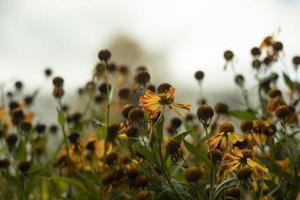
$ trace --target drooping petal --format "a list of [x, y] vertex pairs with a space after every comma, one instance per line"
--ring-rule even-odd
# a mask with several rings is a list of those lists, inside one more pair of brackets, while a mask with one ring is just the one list
[[228, 133], [228, 139], [233, 143], [231, 144], [235, 144], [237, 142], [242, 142], [244, 140], [242, 136], [237, 134], [232, 133]]
[[234, 147], [236, 148], [232, 149], [232, 153], [236, 156], [240, 158], [244, 157], [243, 156], [242, 152], [241, 151], [238, 147]]
[[261, 171], [259, 172], [264, 172], [264, 173], [268, 172], [268, 169], [259, 164], [253, 160], [249, 158], [247, 158], [247, 163], [250, 167], [255, 169], [256, 170]]
[[170, 105], [174, 106], [173, 107], [184, 109], [189, 111], [191, 109], [191, 105], [189, 104], [174, 103]]

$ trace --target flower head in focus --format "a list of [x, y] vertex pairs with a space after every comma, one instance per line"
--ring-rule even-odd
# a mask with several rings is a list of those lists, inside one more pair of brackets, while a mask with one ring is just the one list
[[190, 104], [184, 104], [176, 103], [174, 102], [174, 98], [175, 88], [169, 85], [169, 87], [164, 89], [165, 90], [158, 90], [158, 93], [155, 93], [149, 90], [146, 91], [144, 96], [140, 97], [140, 102], [139, 100], [140, 105], [146, 112], [150, 112], [151, 114], [151, 118], [156, 118], [163, 109], [166, 106], [170, 107], [169, 108], [174, 110], [178, 115], [182, 116], [176, 109], [176, 108], [187, 109], [185, 110], [190, 110], [191, 106]]

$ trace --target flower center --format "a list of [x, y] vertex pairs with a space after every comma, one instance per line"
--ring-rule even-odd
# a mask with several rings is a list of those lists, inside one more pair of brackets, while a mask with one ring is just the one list
[[161, 98], [159, 102], [161, 105], [167, 105], [171, 104], [174, 100], [174, 98], [168, 98], [165, 96], [161, 96]]

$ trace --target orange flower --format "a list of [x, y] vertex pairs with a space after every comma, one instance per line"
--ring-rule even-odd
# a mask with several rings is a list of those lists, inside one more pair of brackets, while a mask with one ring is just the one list
[[267, 173], [268, 169], [261, 165], [257, 162], [254, 160], [254, 156], [252, 151], [248, 149], [244, 149], [240, 150], [239, 148], [235, 147], [236, 148], [232, 149], [230, 154], [228, 153], [225, 154], [224, 159], [223, 157], [224, 162], [222, 165], [218, 174], [223, 171], [231, 172], [233, 171], [237, 171], [243, 168], [247, 167], [251, 169], [254, 173], [255, 177], [256, 176], [260, 173]]
[[175, 112], [181, 116], [183, 116], [175, 109], [178, 108], [185, 109], [190, 111], [191, 105], [187, 104], [183, 104], [175, 103], [174, 100], [175, 87], [170, 87], [167, 92], [157, 94], [149, 90], [146, 91], [144, 96], [140, 97], [140, 106], [143, 107], [144, 111], [152, 113], [151, 114], [151, 118], [153, 118], [157, 117], [162, 110], [163, 110], [164, 106], [169, 106], [169, 108], [174, 110]]

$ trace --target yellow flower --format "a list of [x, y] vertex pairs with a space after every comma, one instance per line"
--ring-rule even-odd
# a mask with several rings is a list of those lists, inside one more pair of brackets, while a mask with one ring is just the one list
[[215, 149], [217, 148], [221, 150], [221, 151], [225, 151], [228, 147], [229, 145], [234, 144], [237, 142], [241, 142], [245, 139], [240, 135], [229, 132], [220, 132], [211, 137], [208, 141], [211, 149]]
[[236, 147], [230, 151], [232, 152], [230, 153], [226, 153], [223, 159], [224, 161], [220, 169], [222, 171], [232, 172], [233, 171], [237, 171], [241, 169], [246, 167], [250, 168], [253, 172], [256, 177], [259, 173], [267, 173], [268, 171], [268, 169], [261, 165], [257, 162], [254, 159], [253, 153], [252, 150], [246, 149], [244, 149], [240, 150], [240, 149]]
[[159, 93], [157, 94], [149, 90], [146, 91], [144, 96], [140, 97], [140, 101], [139, 102], [141, 107], [143, 107], [144, 111], [152, 113], [151, 114], [151, 118], [153, 118], [157, 117], [164, 107], [164, 106], [168, 106], [169, 108], [174, 110], [177, 114], [182, 115], [175, 109], [178, 108], [185, 109], [190, 111], [191, 105], [187, 104], [182, 104], [176, 103], [174, 102], [174, 98], [175, 88], [173, 87], [169, 87], [168, 91], [163, 93]]

